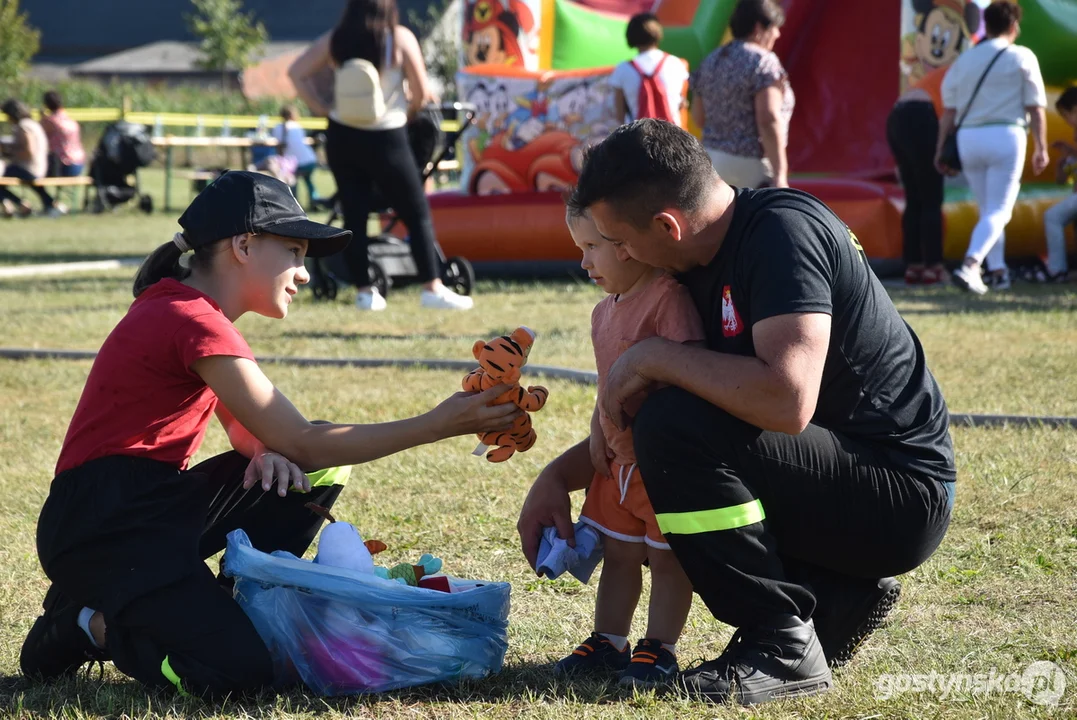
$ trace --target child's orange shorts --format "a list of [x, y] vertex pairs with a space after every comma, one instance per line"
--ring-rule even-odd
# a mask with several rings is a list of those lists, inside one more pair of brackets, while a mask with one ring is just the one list
[[596, 473], [587, 494], [581, 513], [581, 520], [605, 535], [626, 542], [644, 542], [655, 549], [670, 550], [669, 546], [659, 529], [654, 511], [647, 496], [636, 464], [624, 465], [610, 461], [610, 478]]

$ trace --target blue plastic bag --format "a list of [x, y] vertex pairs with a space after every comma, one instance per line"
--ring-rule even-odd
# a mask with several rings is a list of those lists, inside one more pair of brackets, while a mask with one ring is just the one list
[[312, 563], [283, 552], [267, 554], [254, 549], [242, 529], [229, 533], [223, 567], [226, 575], [236, 578], [235, 596], [273, 656], [277, 683], [285, 685], [301, 681], [318, 694], [329, 696], [377, 692], [466, 678], [477, 678], [500, 671], [506, 651], [510, 585], [506, 583], [491, 583], [450, 578], [451, 594], [407, 585], [361, 573]]

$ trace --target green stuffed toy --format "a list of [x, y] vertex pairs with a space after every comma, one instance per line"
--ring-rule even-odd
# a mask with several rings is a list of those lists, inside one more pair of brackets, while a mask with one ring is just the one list
[[386, 579], [395, 580], [411, 586], [418, 586], [421, 579], [426, 576], [435, 574], [442, 569], [442, 560], [429, 554], [423, 554], [420, 558], [418, 564], [413, 565], [405, 563], [399, 564], [387, 569], [376, 565], [374, 572], [377, 576]]

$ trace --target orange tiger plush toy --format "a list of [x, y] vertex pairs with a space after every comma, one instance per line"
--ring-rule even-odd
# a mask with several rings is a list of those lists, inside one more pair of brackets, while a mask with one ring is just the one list
[[488, 342], [478, 340], [473, 347], [473, 353], [480, 366], [465, 377], [462, 383], [464, 391], [479, 392], [501, 383], [510, 384], [512, 388], [497, 398], [493, 404], [514, 403], [525, 411], [509, 430], [479, 434], [480, 444], [474, 454], [478, 455], [486, 451], [486, 458], [492, 462], [503, 462], [518, 452], [527, 451], [535, 444], [536, 438], [529, 413], [539, 410], [545, 405], [549, 392], [544, 386], [530, 386], [525, 390], [519, 383], [522, 368], [525, 364], [535, 337], [534, 332], [525, 327], [519, 327], [509, 335], [500, 336]]

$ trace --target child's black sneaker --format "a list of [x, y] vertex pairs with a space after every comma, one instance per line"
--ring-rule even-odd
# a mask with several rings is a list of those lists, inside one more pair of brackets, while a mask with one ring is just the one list
[[624, 686], [633, 686], [639, 688], [651, 688], [673, 682], [679, 669], [676, 658], [673, 653], [663, 647], [663, 643], [656, 639], [641, 639], [633, 650], [630, 663], [621, 674], [619, 683]]
[[631, 657], [627, 646], [623, 649], [619, 650], [605, 637], [595, 631], [569, 655], [558, 662], [554, 669], [555, 674], [562, 675], [581, 675], [601, 673], [615, 674], [628, 666]]
[[96, 648], [82, 629], [77, 625], [80, 608], [65, 597], [54, 586], [49, 589], [43, 604], [45, 613], [37, 618], [23, 644], [20, 655], [20, 666], [24, 676], [33, 680], [45, 682], [72, 675], [87, 662], [108, 660], [108, 653]]

